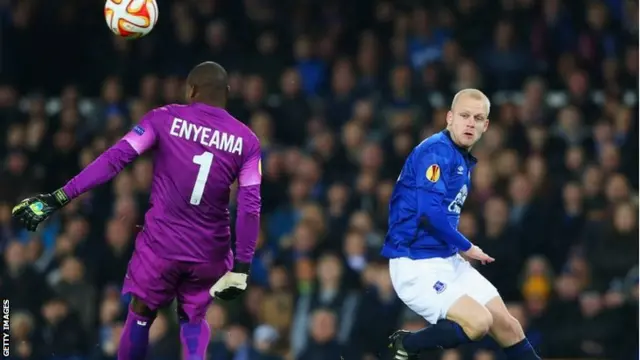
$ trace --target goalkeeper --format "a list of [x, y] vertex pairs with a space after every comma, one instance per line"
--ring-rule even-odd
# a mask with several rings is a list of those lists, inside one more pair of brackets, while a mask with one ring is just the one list
[[[187, 77], [187, 95], [190, 105], [170, 105], [153, 110], [145, 116], [135, 128], [59, 190], [23, 200], [13, 210], [13, 216], [32, 232], [54, 212], [79, 195], [111, 179], [140, 154], [151, 149], [155, 150], [154, 172], [149, 209], [145, 215], [145, 225], [136, 238], [135, 249], [124, 280], [123, 292], [133, 296], [118, 349], [118, 360], [142, 360], [146, 358], [150, 327], [158, 310], [177, 299], [184, 359], [195, 360], [204, 359], [210, 338], [210, 329], [204, 318], [212, 297], [227, 300], [232, 300], [246, 289], [250, 263], [255, 251], [260, 219], [260, 144], [254, 133], [224, 110], [228, 94], [227, 73], [220, 65], [208, 62], [196, 66]], [[238, 184], [235, 254], [231, 249], [229, 209], [230, 186], [237, 180]]]

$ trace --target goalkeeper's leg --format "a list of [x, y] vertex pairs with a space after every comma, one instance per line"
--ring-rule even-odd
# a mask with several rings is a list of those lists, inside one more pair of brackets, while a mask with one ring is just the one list
[[183, 359], [196, 359], [203, 360], [206, 355], [208, 345], [210, 341], [211, 331], [207, 322], [201, 317], [190, 319], [190, 316], [185, 313], [182, 304], [178, 304], [178, 315], [180, 326], [180, 339], [182, 346]]
[[132, 300], [121, 338], [120, 344], [117, 355], [118, 360], [142, 360], [146, 359], [149, 337], [149, 330], [155, 318], [157, 309], [170, 304], [175, 297], [175, 289], [179, 279], [179, 271], [175, 262], [157, 257], [153, 252], [145, 248], [137, 248], [132, 257], [125, 277], [122, 290], [123, 294], [132, 294]]
[[146, 357], [149, 339], [149, 330], [156, 316], [156, 311], [150, 309], [144, 302], [140, 300], [134, 295], [130, 304], [127, 316], [120, 340], [120, 344], [117, 353], [117, 360], [144, 360]]
[[207, 310], [213, 299], [209, 293], [211, 285], [217, 282], [230, 269], [231, 260], [223, 262], [199, 263], [183, 263], [185, 273], [190, 275], [181, 281], [177, 290], [178, 310], [178, 316], [180, 324], [180, 338], [182, 345], [183, 358], [193, 360], [201, 360], [205, 359], [206, 354], [211, 335], [211, 331], [209, 326], [205, 319]]

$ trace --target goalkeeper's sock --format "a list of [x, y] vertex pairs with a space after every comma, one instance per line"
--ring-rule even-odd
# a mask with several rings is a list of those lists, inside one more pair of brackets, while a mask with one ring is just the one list
[[540, 360], [540, 358], [533, 347], [530, 343], [526, 337], [523, 340], [509, 347], [503, 348], [503, 350], [508, 360]]
[[180, 339], [182, 346], [183, 359], [194, 360], [204, 360], [211, 334], [210, 328], [208, 324], [205, 320], [201, 320], [200, 323], [181, 322], [180, 327]]
[[149, 330], [154, 319], [135, 314], [130, 307], [121, 336], [119, 348], [117, 354], [117, 360], [144, 360], [146, 357], [149, 338]]
[[444, 319], [439, 321], [435, 324], [414, 333], [406, 335], [403, 340], [403, 345], [408, 352], [413, 353], [417, 353], [424, 350], [432, 350], [440, 348], [447, 349], [454, 348], [472, 341], [465, 333], [460, 325], [452, 321]]

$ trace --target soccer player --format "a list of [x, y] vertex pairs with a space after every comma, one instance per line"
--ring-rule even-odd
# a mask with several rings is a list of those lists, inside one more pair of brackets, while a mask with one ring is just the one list
[[[229, 301], [246, 289], [250, 263], [254, 254], [259, 227], [261, 168], [259, 141], [252, 131], [225, 111], [229, 88], [227, 74], [223, 67], [213, 62], [206, 62], [196, 66], [188, 75], [186, 94], [189, 105], [170, 105], [152, 110], [120, 141], [101, 155], [61, 189], [23, 200], [13, 209], [13, 215], [32, 231], [51, 214], [81, 194], [110, 180], [138, 156], [148, 150], [154, 150], [154, 172], [149, 209], [145, 216], [144, 226], [136, 238], [135, 249], [124, 280], [123, 293], [131, 293], [132, 299], [118, 350], [118, 360], [141, 360], [145, 358], [148, 345], [149, 330], [158, 309], [177, 299], [184, 359], [204, 359], [210, 336], [210, 329], [204, 319], [207, 308], [213, 297]], [[231, 248], [228, 204], [231, 184], [238, 181], [235, 255]]]
[[479, 89], [465, 89], [456, 94], [446, 118], [446, 129], [426, 139], [414, 149], [407, 159], [397, 181], [390, 201], [389, 228], [381, 254], [389, 259], [390, 275], [395, 290], [402, 301], [412, 310], [426, 319], [432, 325], [415, 333], [399, 330], [390, 337], [390, 347], [396, 360], [417, 359], [419, 351], [454, 347], [477, 340], [489, 334], [503, 347], [508, 359], [539, 359], [516, 319], [509, 314], [495, 287], [465, 260], [459, 253], [484, 264], [494, 262], [493, 258], [474, 245], [457, 230], [461, 211], [469, 192], [471, 172], [477, 161], [469, 151], [488, 128], [490, 101]]

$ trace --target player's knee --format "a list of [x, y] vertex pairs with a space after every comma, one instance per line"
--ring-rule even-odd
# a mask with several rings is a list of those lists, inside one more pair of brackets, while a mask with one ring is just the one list
[[506, 343], [515, 343], [521, 340], [525, 337], [523, 328], [517, 319], [507, 312], [503, 314], [496, 314], [494, 317], [494, 322], [491, 331], [494, 334], [499, 338], [501, 342]]
[[524, 331], [521, 324], [520, 323], [517, 319], [509, 314], [508, 318], [509, 318], [507, 327], [509, 330], [509, 332], [513, 338], [513, 340], [517, 342], [518, 341], [522, 340], [525, 336]]
[[133, 295], [130, 305], [131, 311], [140, 316], [146, 317], [152, 319], [156, 317], [157, 311], [153, 310], [140, 299]]
[[472, 340], [479, 340], [483, 338], [489, 331], [493, 325], [493, 318], [490, 312], [486, 308], [482, 307], [482, 310], [478, 311], [471, 319], [469, 319], [463, 328], [467, 336]]
[[460, 325], [467, 336], [472, 340], [479, 340], [487, 334], [493, 325], [493, 317], [487, 308], [475, 300], [468, 296], [461, 296], [451, 307], [447, 313], [447, 319], [455, 322]]

